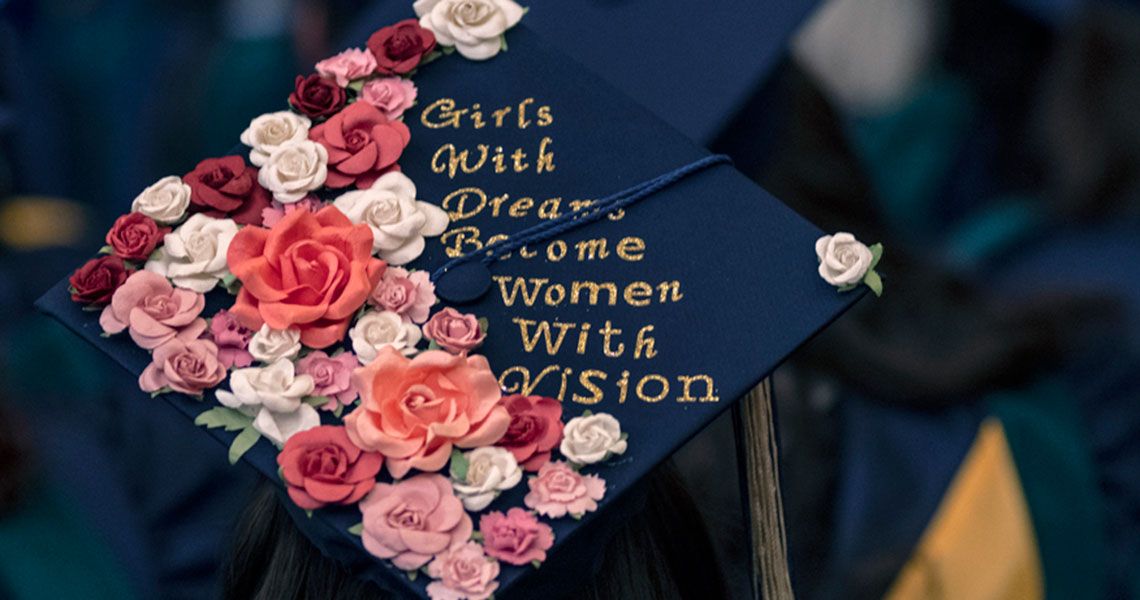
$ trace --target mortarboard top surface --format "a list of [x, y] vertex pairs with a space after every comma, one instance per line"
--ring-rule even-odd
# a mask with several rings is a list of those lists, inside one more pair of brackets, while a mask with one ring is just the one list
[[[532, 0], [524, 23], [544, 39], [597, 74], [693, 140], [709, 145], [767, 78], [785, 56], [788, 39], [820, 2], [816, 0], [707, 0], [698, 4], [685, 0]], [[373, 31], [371, 24], [390, 22], [406, 17], [406, 7], [398, 2], [376, 2], [356, 26], [349, 27], [345, 46], [358, 45]]]
[[[583, 573], [559, 562], [591, 561], [598, 545], [573, 544], [601, 531], [599, 522], [632, 485], [766, 376], [796, 348], [854, 303], [861, 294], [840, 294], [818, 277], [814, 243], [821, 232], [726, 164], [690, 176], [626, 209], [620, 219], [606, 218], [532, 247], [530, 259], [519, 253], [490, 266], [495, 280], [485, 297], [457, 308], [489, 319], [489, 333], [481, 350], [506, 389], [563, 398], [564, 421], [587, 410], [614, 414], [630, 437], [626, 454], [586, 469], [605, 478], [608, 491], [598, 510], [580, 519], [549, 519], [557, 540], [543, 569], [502, 565], [500, 598], [545, 586], [581, 582]], [[446, 248], [477, 249], [473, 244], [539, 224], [552, 213], [572, 210], [572, 200], [600, 198], [707, 156], [707, 152], [547, 44], [524, 24], [507, 33], [509, 50], [482, 64], [451, 56], [422, 67], [416, 75], [420, 100], [405, 116], [413, 139], [400, 160], [402, 170], [417, 184], [419, 198], [450, 210], [452, 222], [442, 237], [428, 239], [427, 251], [409, 267], [432, 271], [447, 261]], [[294, 507], [297, 522], [325, 553], [386, 587], [423, 594], [426, 576], [414, 582], [386, 562], [371, 558], [347, 529], [361, 520], [357, 507], [323, 507], [308, 518]], [[124, 335], [102, 339], [97, 312], [86, 312], [69, 300], [65, 280], [42, 297], [39, 305], [136, 374], [142, 371], [151, 358]], [[276, 450], [264, 439], [243, 457], [271, 480], [277, 481]], [[211, 391], [203, 403], [174, 393], [163, 396], [191, 417], [216, 404]], [[522, 506], [525, 484], [501, 495], [487, 510]], [[233, 301], [217, 289], [207, 295], [207, 316]], [[466, 165], [450, 174], [450, 148], [470, 152]], [[514, 172], [514, 150], [525, 152], [525, 170]], [[497, 174], [494, 157], [501, 146], [507, 171]], [[209, 432], [228, 445], [235, 435], [215, 428]], [[480, 143], [491, 154], [477, 170]], [[501, 128], [492, 114], [504, 109]], [[471, 116], [482, 112], [482, 128]], [[545, 323], [551, 337], [537, 333]]]

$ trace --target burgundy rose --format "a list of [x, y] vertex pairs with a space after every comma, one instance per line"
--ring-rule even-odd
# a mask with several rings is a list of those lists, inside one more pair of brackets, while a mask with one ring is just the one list
[[195, 169], [183, 177], [183, 182], [191, 188], [191, 203], [193, 212], [201, 212], [212, 217], [227, 217], [242, 225], [260, 225], [262, 210], [270, 206], [270, 193], [258, 184], [258, 170], [247, 165], [241, 156], [226, 156], [219, 158], [210, 158], [199, 162]]
[[347, 99], [346, 92], [331, 79], [324, 78], [317, 74], [306, 76], [297, 75], [295, 82], [295, 89], [289, 97], [289, 103], [300, 112], [307, 116], [316, 119], [327, 117], [336, 113], [344, 107]]
[[442, 348], [455, 354], [463, 354], [481, 345], [486, 337], [475, 315], [461, 313], [450, 307], [446, 307], [431, 317], [423, 327], [424, 336], [433, 341]]
[[527, 396], [519, 394], [502, 398], [501, 404], [506, 408], [511, 420], [507, 431], [496, 445], [511, 451], [522, 468], [528, 471], [536, 471], [550, 460], [551, 452], [561, 441], [563, 430], [561, 403], [556, 399], [539, 396]]
[[71, 297], [74, 302], [90, 305], [105, 305], [109, 303], [113, 294], [126, 280], [129, 274], [127, 266], [119, 256], [103, 256], [91, 260], [75, 271], [69, 278]]
[[140, 261], [146, 260], [162, 240], [165, 235], [172, 230], [167, 227], [161, 227], [150, 217], [138, 212], [131, 212], [118, 218], [105, 236], [105, 241], [112, 249], [114, 254], [122, 259]]
[[351, 443], [342, 426], [320, 426], [296, 433], [288, 438], [277, 458], [290, 497], [301, 509], [314, 510], [328, 504], [352, 505], [362, 499], [375, 486], [375, 479], [382, 465], [382, 456], [378, 453], [366, 452]]
[[407, 19], [380, 29], [372, 34], [366, 44], [377, 60], [376, 72], [387, 75], [405, 74], [416, 68], [424, 56], [431, 52], [436, 47], [436, 39], [432, 32], [420, 26], [416, 19]]
[[328, 155], [328, 171], [325, 185], [331, 188], [343, 188], [354, 184], [361, 189], [368, 188], [384, 173], [398, 168], [396, 163], [410, 139], [409, 129], [403, 122], [390, 120], [375, 107], [365, 102], [355, 102], [323, 123], [310, 130], [309, 137], [326, 148]]

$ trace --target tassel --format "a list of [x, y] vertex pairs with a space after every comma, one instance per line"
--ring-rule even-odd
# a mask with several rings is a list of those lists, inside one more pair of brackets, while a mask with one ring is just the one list
[[768, 600], [790, 600], [794, 598], [788, 566], [785, 528], [779, 479], [777, 440], [774, 429], [773, 409], [770, 380], [765, 379], [740, 402], [738, 440], [744, 445], [739, 454], [743, 456], [746, 479], [746, 509], [749, 517], [752, 546], [752, 587], [754, 596]]

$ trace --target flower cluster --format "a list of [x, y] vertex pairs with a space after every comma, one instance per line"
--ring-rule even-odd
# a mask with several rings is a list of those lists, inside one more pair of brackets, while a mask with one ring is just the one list
[[[422, 570], [433, 580], [426, 588], [432, 598], [488, 598], [497, 588], [501, 562], [516, 565], [540, 564], [554, 543], [554, 532], [541, 518], [579, 517], [596, 509], [606, 490], [601, 477], [580, 470], [626, 451], [626, 438], [612, 415], [586, 413], [564, 423], [561, 401], [538, 396], [504, 395], [487, 359], [475, 353], [487, 338], [487, 321], [438, 304], [428, 273], [404, 268], [424, 252], [427, 238], [441, 235], [450, 223], [446, 212], [418, 198], [415, 184], [400, 171], [399, 160], [411, 137], [402, 116], [416, 101], [417, 89], [410, 78], [420, 66], [454, 50], [471, 59], [487, 59], [504, 49], [503, 32], [517, 23], [525, 11], [511, 0], [417, 0], [417, 16], [376, 31], [363, 48], [351, 48], [317, 63], [313, 74], [298, 76], [286, 110], [259, 115], [239, 136], [249, 153], [204, 159], [183, 176], [167, 176], [143, 190], [106, 234], [106, 247], [70, 277], [72, 300], [100, 313], [99, 322], [105, 336], [125, 334], [152, 357], [139, 379], [140, 388], [153, 394], [182, 393], [211, 403], [195, 423], [237, 433], [229, 452], [233, 463], [263, 438], [276, 447], [280, 476], [292, 502], [308, 512], [331, 506], [357, 506], [363, 519], [356, 530], [366, 551], [406, 571]], [[500, 494], [526, 482], [524, 506], [484, 513]], [[223, 309], [207, 313], [206, 294], [232, 298]]]

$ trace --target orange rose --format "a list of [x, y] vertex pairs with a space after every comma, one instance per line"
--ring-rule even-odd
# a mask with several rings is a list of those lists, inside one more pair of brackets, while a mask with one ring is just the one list
[[458, 356], [442, 351], [426, 351], [410, 359], [390, 347], [384, 347], [370, 364], [354, 371], [354, 383], [361, 394], [360, 406], [344, 418], [345, 427], [350, 440], [360, 448], [384, 454], [390, 475], [401, 479], [412, 467], [424, 471], [439, 471], [447, 462], [454, 446], [472, 448], [494, 444], [506, 432], [511, 418], [499, 402], [502, 391], [484, 356]]
[[354, 225], [335, 207], [327, 207], [314, 214], [307, 211], [293, 211], [270, 229], [248, 226], [240, 230], [231, 242], [227, 256], [228, 268], [243, 284], [231, 312], [243, 326], [257, 331], [265, 323], [271, 328], [281, 330], [293, 327], [300, 330], [302, 343], [312, 348], [325, 348], [343, 339], [352, 317], [364, 303], [381, 278], [386, 265], [383, 261], [372, 257], [372, 233], [367, 225]]

